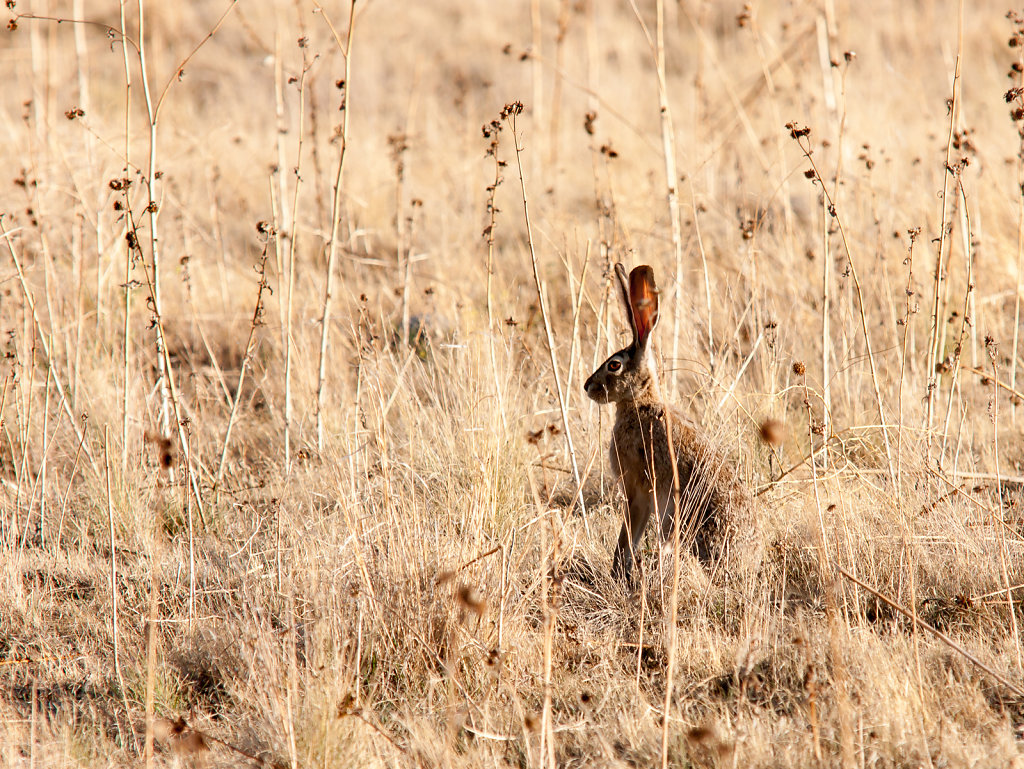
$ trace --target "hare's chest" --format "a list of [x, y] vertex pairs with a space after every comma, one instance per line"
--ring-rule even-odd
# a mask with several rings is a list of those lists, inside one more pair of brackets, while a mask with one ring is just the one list
[[610, 447], [610, 462], [613, 471], [627, 487], [652, 489], [662, 476], [667, 475], [671, 481], [671, 469], [668, 465], [666, 437], [663, 423], [656, 419], [646, 419], [644, 414], [632, 414], [616, 420]]

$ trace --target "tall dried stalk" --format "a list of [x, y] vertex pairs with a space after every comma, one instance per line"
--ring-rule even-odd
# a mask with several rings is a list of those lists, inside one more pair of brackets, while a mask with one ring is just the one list
[[149, 609], [146, 627], [146, 678], [145, 711], [144, 764], [147, 769], [151, 769], [153, 765], [154, 749], [156, 663], [157, 659], [156, 644], [159, 627], [157, 621], [158, 608], [156, 580], [151, 565], [149, 593]]
[[[800, 376], [808, 422], [808, 430], [807, 435], [814, 504], [818, 519], [820, 543], [817, 549], [818, 567], [822, 580], [826, 583], [825, 594], [826, 615], [830, 625], [835, 621], [836, 602], [833, 572], [833, 559], [831, 555], [822, 508], [821, 490], [814, 444], [815, 425], [810, 396], [802, 363], [794, 365], [794, 371]], [[821, 757], [820, 736], [813, 709], [811, 715], [815, 755], [820, 761]], [[828, 452], [823, 450], [824, 461], [828, 464]]]
[[[896, 472], [894, 459], [890, 444], [878, 376], [877, 365], [869, 331], [863, 289], [842, 220], [820, 174], [811, 152], [809, 139], [810, 129], [798, 127], [795, 123], [788, 123], [790, 135], [798, 144], [811, 168], [807, 175], [821, 187], [826, 216], [835, 219], [852, 277], [858, 302], [859, 318], [865, 345], [880, 427], [892, 483], [896, 485]], [[825, 240], [828, 240], [828, 218], [823, 224], [825, 231]], [[829, 420], [829, 406], [826, 401], [825, 419]], [[826, 427], [825, 435], [831, 435], [831, 430]]]
[[[277, 222], [278, 234], [275, 243], [279, 275], [283, 275], [285, 268], [287, 242], [291, 239], [292, 229], [291, 211], [286, 206], [288, 195], [286, 169], [288, 165], [285, 144], [285, 137], [287, 133], [287, 116], [286, 112], [282, 39], [284, 25], [283, 12], [280, 7], [276, 9], [277, 24], [274, 29], [273, 78], [276, 130], [275, 137], [276, 167], [274, 174], [277, 186], [276, 195], [280, 215]], [[286, 320], [282, 317], [280, 326], [284, 327]], [[301, 132], [297, 141], [301, 142]], [[281, 310], [283, 315], [284, 306]]]
[[570, 19], [570, 0], [559, 0], [559, 7], [557, 19], [557, 30], [555, 44], [555, 69], [551, 103], [553, 108], [550, 122], [548, 156], [548, 167], [554, 175], [553, 181], [556, 185], [559, 178], [558, 168], [560, 139], [559, 134], [561, 113], [565, 47], [564, 43], [568, 32]]
[[[960, 320], [960, 328], [957, 340], [952, 352], [952, 360], [949, 364], [951, 378], [942, 430], [942, 440], [939, 452], [939, 463], [945, 455], [954, 396], [958, 390], [960, 365], [963, 352], [963, 345], [967, 336], [968, 326], [973, 330], [977, 325], [970, 320], [975, 314], [971, 311], [974, 292], [972, 229], [968, 202], [962, 179], [962, 175], [965, 164], [959, 161], [954, 168], [956, 187], [959, 202], [958, 207], [963, 254], [964, 253], [966, 286]], [[944, 369], [947, 367], [944, 361], [940, 366]]]
[[395, 230], [396, 240], [395, 255], [396, 259], [395, 263], [401, 287], [401, 309], [400, 324], [401, 344], [414, 346], [410, 337], [411, 247], [411, 217], [407, 218], [405, 214], [405, 205], [407, 180], [405, 155], [408, 149], [408, 131], [389, 137], [395, 173]]
[[[148, 215], [150, 258], [152, 265], [151, 299], [154, 311], [158, 316], [162, 314], [158, 222], [161, 196], [159, 186], [160, 178], [157, 174], [157, 142], [158, 114], [155, 108], [149, 83], [149, 70], [147, 59], [144, 0], [137, 0], [138, 12], [138, 51], [142, 87], [149, 125], [149, 140], [148, 169], [145, 179], [147, 194], [147, 203], [144, 213]], [[170, 372], [165, 353], [165, 340], [162, 333], [156, 333], [155, 338], [157, 387], [159, 395], [159, 408], [158, 421], [161, 438], [171, 439], [171, 423], [170, 389], [167, 382]], [[173, 466], [167, 472], [173, 482]]]
[[912, 618], [912, 637], [918, 698], [923, 706], [924, 700], [924, 686], [920, 650], [920, 636], [917, 620], [918, 595], [917, 586], [916, 563], [911, 549], [915, 540], [915, 516], [908, 513], [902, 486], [903, 406], [902, 400], [907, 360], [907, 347], [908, 331], [912, 316], [916, 311], [916, 302], [913, 298], [913, 245], [920, 230], [912, 230], [910, 234], [911, 242], [906, 262], [908, 266], [905, 294], [906, 299], [905, 313], [902, 319], [904, 327], [898, 393], [898, 408], [895, 487], [894, 491], [901, 524], [902, 536], [901, 549], [906, 555], [907, 570]]
[[244, 381], [246, 373], [251, 366], [256, 340], [256, 329], [264, 324], [264, 310], [263, 295], [268, 286], [266, 275], [267, 245], [265, 243], [258, 270], [259, 280], [256, 302], [250, 325], [250, 329], [240, 367], [238, 380], [236, 386], [219, 461], [217, 473], [213, 487], [219, 491], [223, 475], [227, 453], [238, 408], [242, 395]]
[[[1015, 87], [1006, 93], [1006, 101], [1015, 104], [1011, 114], [1018, 137], [1018, 150], [1016, 156], [1017, 240], [1016, 253], [1016, 278], [1010, 380], [1009, 384], [1011, 388], [1016, 389], [1022, 299], [1024, 292], [1024, 123], [1020, 122], [1024, 119], [1024, 48], [1021, 44], [1024, 40], [1024, 16], [1012, 11], [1006, 15], [1010, 20], [1014, 33], [1009, 42], [1010, 47], [1016, 51], [1016, 60], [1007, 75], [1012, 78]], [[1014, 399], [1011, 403], [1011, 413], [1015, 425], [1017, 403]], [[972, 365], [977, 365], [976, 361], [972, 361]]]
[[[297, 156], [294, 170], [295, 182], [292, 201], [292, 210], [288, 220], [290, 228], [288, 234], [286, 303], [284, 329], [284, 347], [285, 351], [284, 382], [285, 394], [284, 423], [285, 474], [289, 473], [291, 465], [291, 426], [293, 419], [292, 379], [293, 331], [293, 308], [298, 236], [298, 226], [297, 222], [300, 191], [302, 180], [301, 174], [305, 127], [305, 100], [307, 75], [313, 64], [306, 57], [306, 46], [302, 44], [303, 64], [298, 83], [298, 113]], [[265, 286], [265, 250], [260, 270], [261, 280], [260, 294]], [[258, 296], [257, 305], [258, 310], [260, 301]]]
[[822, 305], [821, 310], [821, 375], [822, 397], [824, 405], [822, 420], [823, 433], [828, 436], [832, 428], [830, 423], [832, 410], [830, 358], [832, 346], [830, 322], [831, 306], [831, 287], [832, 283], [831, 270], [832, 255], [830, 246], [829, 219], [826, 198], [822, 194], [822, 267], [821, 290]]
[[[169, 405], [173, 413], [178, 439], [185, 465], [190, 467], [193, 460], [180, 409], [179, 400], [170, 362], [162, 316], [156, 309], [152, 301], [155, 290], [155, 272], [146, 261], [138, 240], [137, 227], [134, 221], [130, 204], [126, 193], [126, 216], [129, 226], [129, 249], [134, 251], [143, 268], [145, 283], [151, 299], [152, 326], [159, 341], [157, 348], [164, 363], [164, 370], [167, 374], [165, 381], [168, 388]], [[187, 477], [193, 492], [201, 520], [205, 522], [204, 509], [198, 477], [196, 473], [188, 472]], [[173, 465], [167, 468], [170, 481], [174, 478]]]
[[910, 243], [908, 249], [908, 254], [904, 262], [907, 266], [907, 281], [905, 289], [905, 312], [901, 322], [903, 326], [903, 335], [901, 351], [900, 373], [897, 391], [897, 421], [896, 472], [897, 481], [896, 488], [897, 495], [901, 496], [902, 482], [902, 457], [904, 426], [904, 415], [903, 396], [907, 365], [909, 332], [912, 317], [918, 310], [918, 301], [914, 299], [913, 278], [913, 250], [916, 240], [920, 233], [920, 227], [909, 231]]
[[[539, 146], [544, 123], [543, 78], [543, 41], [542, 8], [541, 0], [530, 0], [531, 42], [531, 48], [530, 53], [531, 65], [532, 101], [533, 124], [535, 128], [536, 141]], [[542, 156], [538, 145], [531, 159], [531, 171], [534, 178], [540, 178]]]
[[[661, 769], [668, 769], [668, 753], [669, 725], [676, 661], [677, 628], [680, 569], [680, 544], [683, 515], [682, 508], [681, 488], [673, 436], [671, 410], [665, 408], [664, 415], [667, 443], [672, 471], [674, 513], [675, 519], [673, 527], [673, 563], [668, 624], [668, 656], [662, 718], [661, 739]], [[660, 519], [660, 512], [656, 510], [656, 515]]]
[[567, 402], [571, 404], [571, 395], [573, 388], [577, 347], [578, 343], [582, 304], [584, 297], [584, 287], [591, 254], [591, 244], [588, 239], [581, 269], [577, 290], [573, 293], [571, 263], [567, 260], [567, 268], [570, 294], [575, 293], [573, 300], [572, 328], [570, 344], [566, 397]]
[[[681, 225], [678, 198], [678, 175], [676, 162], [675, 135], [671, 109], [668, 98], [665, 58], [664, 25], [664, 0], [656, 0], [656, 41], [652, 38], [635, 0], [628, 0], [654, 56], [658, 83], [659, 110], [666, 189], [666, 197], [670, 220], [675, 272], [675, 295], [672, 352], [672, 361], [678, 360], [680, 330], [682, 323], [683, 296], [682, 291], [684, 281]], [[711, 339], [711, 312], [708, 306], [709, 340]], [[673, 379], [673, 392], [677, 391], [677, 385]], [[713, 347], [708, 350], [713, 356]]]
[[117, 587], [116, 542], [113, 515], [113, 508], [110, 475], [109, 452], [109, 429], [105, 427], [103, 448], [104, 458], [104, 473], [110, 554], [110, 575], [111, 601], [110, 605], [111, 613], [110, 622], [113, 651], [114, 670], [120, 689], [125, 709], [125, 716], [131, 729], [136, 752], [138, 752], [138, 747], [134, 729], [131, 723], [127, 698], [127, 692], [120, 664], [119, 647]]
[[1001, 572], [1006, 593], [1014, 644], [1015, 656], [1018, 673], [1024, 672], [1020, 638], [1014, 600], [1007, 562], [1008, 556], [1006, 537], [1006, 527], [1003, 512], [1003, 482], [1000, 469], [998, 406], [999, 398], [998, 354], [996, 342], [988, 336], [985, 341], [986, 350], [989, 356], [993, 374], [992, 379], [992, 405], [993, 445], [997, 494], [995, 508], [998, 513], [998, 520], [992, 522], [999, 536], [999, 552]]
[[[792, 260], [793, 256], [794, 218], [792, 202], [793, 198], [790, 187], [790, 169], [785, 149], [785, 134], [781, 132], [774, 132], [776, 143], [779, 185], [779, 189], [785, 224], [785, 245]], [[757, 50], [765, 86], [768, 96], [767, 102], [771, 110], [772, 121], [774, 125], [782, 125], [783, 121], [779, 108], [778, 92], [773, 73], [773, 66], [769, 59], [764, 40], [756, 12], [752, 14], [748, 24]], [[700, 127], [699, 122], [695, 122], [695, 126]], [[835, 184], [838, 186], [838, 176]], [[700, 52], [703, 54], [703, 45]], [[705, 7], [702, 3], [701, 10]]]
[[[74, 361], [69, 372], [72, 402], [79, 402], [81, 363], [85, 308], [85, 264], [84, 255], [85, 245], [84, 232], [85, 214], [79, 214], [76, 218], [72, 249], [77, 275], [76, 325], [74, 339], [68, 334], [65, 343], [73, 343]], [[85, 24], [73, 24], [73, 32], [77, 81], [78, 107], [86, 116], [91, 110], [89, 79], [89, 62]], [[90, 131], [85, 131], [86, 167], [93, 173], [95, 158], [95, 135]], [[77, 19], [84, 17], [84, 0], [72, 0], [72, 14]], [[93, 215], [97, 246], [101, 241], [100, 232], [102, 217]], [[99, 314], [99, 298], [97, 294], [97, 314]]]
[[[122, 397], [121, 462], [122, 476], [127, 474], [128, 451], [129, 391], [131, 336], [131, 303], [132, 281], [131, 276], [134, 255], [132, 248], [127, 248], [125, 255], [124, 280], [124, 318], [122, 344], [122, 366], [123, 386]], [[131, 68], [128, 53], [128, 40], [125, 7], [129, 0], [120, 0], [120, 22], [121, 44], [125, 77], [125, 100], [124, 123], [125, 138], [124, 151], [124, 175], [126, 179], [131, 179], [131, 93], [132, 89]], [[97, 302], [99, 304], [101, 293], [97, 284]], [[97, 263], [97, 276], [101, 275], [102, 271]]]
[[[78, 462], [80, 458], [84, 444], [84, 440], [80, 442], [75, 454], [68, 480], [64, 493], [54, 549], [55, 553], [60, 551], [61, 536], [70, 496], [72, 485], [75, 479], [78, 467]], [[5, 379], [4, 393], [0, 397], [0, 417], [2, 417], [4, 404], [6, 395], [6, 387], [7, 383]]]
[[[192, 472], [191, 465], [186, 463], [184, 470], [186, 475], [185, 482], [182, 487], [183, 503], [186, 513], [188, 544], [188, 573], [189, 585], [187, 605], [187, 628], [189, 633], [193, 633], [193, 622], [195, 615], [196, 581], [196, 572], [194, 523], [192, 501], [193, 496], [190, 492], [190, 484]], [[191, 430], [187, 430], [187, 439], [191, 451]]]
[[493, 310], [493, 276], [495, 233], [498, 211], [495, 201], [497, 189], [503, 181], [502, 170], [507, 164], [499, 158], [499, 135], [502, 125], [499, 120], [492, 120], [489, 124], [485, 124], [482, 129], [483, 137], [488, 140], [487, 156], [493, 157], [494, 169], [494, 181], [487, 189], [486, 211], [488, 216], [488, 223], [483, 232], [487, 247], [486, 276], [486, 306], [488, 330], [488, 348], [497, 406], [503, 429], [508, 430], [508, 424], [504, 406], [502, 389], [497, 364], [495, 345], [495, 334]]
[[[192, 458], [182, 422], [164, 330], [161, 297], [160, 254], [158, 228], [161, 195], [159, 182], [162, 174], [157, 171], [158, 143], [158, 129], [161, 110], [174, 83], [180, 80], [187, 65], [196, 54], [219, 31], [238, 1], [230, 0], [227, 7], [210, 30], [178, 64], [155, 99], [150, 84], [150, 73], [145, 42], [145, 1], [138, 0], [138, 40], [135, 46], [138, 56], [149, 131], [148, 170], [145, 177], [147, 204], [143, 213], [148, 216], [149, 241], [151, 269], [146, 263], [138, 238], [138, 230], [132, 218], [130, 204], [127, 208], [131, 250], [135, 250], [142, 261], [154, 319], [157, 383], [160, 401], [158, 422], [161, 436], [166, 440], [172, 437], [171, 417], [173, 412], [179, 442], [186, 465], [191, 468]], [[189, 472], [200, 516], [203, 512], [198, 481], [194, 473]], [[173, 481], [174, 471], [170, 465], [167, 476]]]
[[[709, 367], [714, 371], [716, 361], [714, 341], [712, 305], [712, 300], [707, 258], [700, 221], [700, 212], [696, 199], [696, 193], [691, 182], [690, 188], [691, 192], [690, 201], [695, 237], [701, 262], [707, 316], [706, 321]], [[673, 365], [677, 365], [677, 360], [673, 360]]]
[[[537, 521], [541, 532], [540, 549], [542, 554], [540, 582], [543, 617], [543, 694], [540, 736], [540, 767], [554, 769], [557, 765], [556, 760], [552, 705], [553, 683], [552, 679], [554, 638], [557, 626], [561, 579], [558, 573], [558, 564], [561, 541], [560, 534], [554, 531], [553, 513], [543, 502], [532, 471], [528, 471], [527, 478], [539, 517]], [[550, 525], [552, 543], [548, 543], [548, 529]]]
[[46, 359], [46, 364], [50, 371], [59, 394], [61, 405], [80, 443], [86, 456], [94, 470], [98, 470], [97, 464], [88, 448], [84, 443], [84, 435], [78, 424], [67, 396], [67, 390], [51, 356], [47, 335], [37, 312], [33, 294], [27, 283], [21, 263], [12, 239], [13, 232], [9, 233], [0, 214], [0, 237], [5, 243], [14, 265], [25, 302], [29, 310], [28, 315], [36, 330], [38, 343]]
[[562, 424], [576, 488], [576, 497], [584, 523], [589, 534], [585, 503], [582, 492], [582, 483], [568, 418], [568, 414], [555, 348], [554, 340], [540, 276], [531, 223], [521, 155], [522, 149], [516, 124], [516, 118], [521, 114], [523, 107], [519, 101], [505, 106], [501, 116], [509, 126], [513, 139], [519, 177], [532, 269], [539, 306], [542, 318]]
[[348, 143], [349, 119], [349, 90], [351, 71], [351, 59], [355, 17], [355, 0], [350, 2], [347, 36], [343, 43], [320, 4], [313, 0], [313, 4], [328, 25], [344, 59], [344, 79], [340, 86], [343, 90], [342, 112], [339, 156], [333, 191], [332, 218], [321, 320], [321, 334], [315, 412], [318, 451], [322, 452], [324, 448], [324, 434], [323, 417], [324, 395], [327, 378], [326, 371], [334, 280], [337, 258], [342, 199], [342, 180]]
[[[287, 197], [285, 135], [287, 131], [284, 98], [284, 83], [282, 45], [281, 38], [283, 25], [282, 10], [277, 8], [277, 24], [274, 31], [273, 67], [275, 116], [277, 127], [275, 139], [277, 159], [275, 171], [277, 190], [271, 180], [270, 188], [272, 207], [274, 215], [276, 265], [279, 279], [282, 283], [278, 306], [284, 356], [284, 405], [283, 446], [285, 462], [285, 474], [289, 472], [291, 460], [291, 370], [290, 363], [292, 344], [290, 333], [290, 322], [291, 318], [289, 296], [291, 289], [286, 275], [291, 276], [288, 267], [290, 261], [288, 243], [292, 244], [292, 257], [294, 253], [294, 243], [290, 212], [286, 203]], [[296, 181], [295, 200], [298, 196], [299, 180], [297, 175]], [[298, 139], [301, 159], [301, 148], [302, 136], [300, 130]]]
[[[39, 537], [41, 547], [45, 547], [46, 541], [45, 537], [46, 483], [49, 450], [59, 425], [61, 413], [57, 413], [57, 422], [53, 436], [49, 435], [49, 419], [52, 375], [48, 368], [45, 376], [43, 414], [41, 455], [37, 477], [39, 516]], [[50, 341], [52, 347], [52, 337]]]
[[941, 319], [944, 315], [941, 301], [944, 266], [943, 262], [950, 226], [947, 222], [949, 215], [949, 188], [951, 175], [947, 171], [950, 167], [957, 115], [960, 107], [961, 93], [960, 79], [963, 50], [963, 3], [960, 2], [959, 13], [957, 53], [952, 84], [952, 94], [949, 104], [949, 120], [944, 163], [940, 225], [933, 280], [931, 330], [925, 374], [928, 382], [926, 394], [926, 419], [927, 445], [930, 451], [934, 437], [932, 433], [934, 410], [934, 397], [940, 383], [936, 369], [941, 354], [940, 341], [945, 325]]

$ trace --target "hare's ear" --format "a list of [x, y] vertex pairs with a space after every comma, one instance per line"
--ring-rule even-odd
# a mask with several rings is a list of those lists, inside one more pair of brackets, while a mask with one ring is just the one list
[[646, 264], [633, 269], [629, 276], [628, 301], [631, 309], [630, 313], [634, 329], [636, 343], [641, 346], [645, 346], [659, 319], [659, 292], [655, 283], [653, 269]]
[[634, 345], [638, 340], [637, 325], [631, 301], [630, 280], [622, 263], [615, 263], [615, 273], [618, 281], [625, 314], [629, 322], [633, 337]]

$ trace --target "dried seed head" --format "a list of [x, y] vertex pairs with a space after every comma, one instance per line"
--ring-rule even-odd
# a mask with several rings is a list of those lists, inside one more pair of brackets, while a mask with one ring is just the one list
[[785, 126], [790, 132], [791, 138], [799, 140], [800, 139], [809, 136], [811, 128], [798, 126], [800, 125], [795, 122], [790, 122]]
[[200, 732], [190, 727], [184, 719], [180, 717], [173, 721], [159, 717], [154, 724], [154, 734], [158, 739], [168, 742], [173, 753], [179, 756], [197, 756], [210, 751], [204, 735]]
[[457, 591], [457, 598], [460, 606], [480, 617], [486, 612], [487, 604], [484, 599], [477, 599], [473, 590], [469, 585], [462, 584]]
[[716, 731], [713, 725], [708, 724], [695, 727], [688, 730], [686, 734], [687, 740], [692, 743], [698, 745], [710, 745], [717, 741], [717, 736]]
[[357, 713], [359, 709], [355, 706], [355, 697], [351, 694], [347, 694], [338, 704], [336, 712], [338, 718]]
[[799, 361], [795, 361], [792, 366], [792, 370], [795, 375], [800, 376], [804, 376], [806, 372], [806, 368], [803, 362]]
[[516, 101], [509, 104], [506, 104], [501, 113], [501, 118], [504, 119], [520, 115], [523, 111], [524, 108], [522, 102]]
[[812, 664], [808, 664], [803, 680], [803, 686], [809, 697], [813, 698], [816, 694], [817, 690], [818, 677], [816, 667]]
[[160, 465], [165, 469], [170, 469], [174, 463], [174, 446], [172, 442], [169, 438], [161, 438], [156, 441], [158, 449], [158, 453]]
[[761, 425], [759, 431], [760, 438], [766, 443], [772, 446], [778, 446], [782, 444], [786, 437], [787, 431], [785, 424], [780, 420], [773, 418], [768, 418]]

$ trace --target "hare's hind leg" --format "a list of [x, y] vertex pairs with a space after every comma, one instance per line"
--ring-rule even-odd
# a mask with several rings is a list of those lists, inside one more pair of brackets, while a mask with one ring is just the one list
[[653, 511], [653, 498], [649, 492], [627, 493], [627, 497], [624, 512], [624, 519], [618, 539], [613, 561], [612, 576], [617, 579], [631, 580], [637, 547]]

